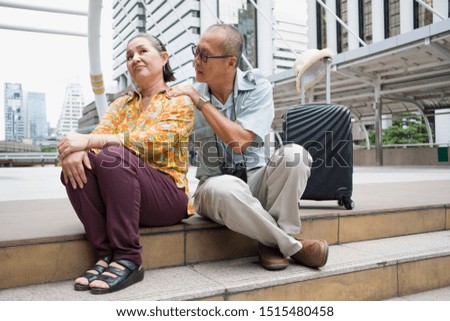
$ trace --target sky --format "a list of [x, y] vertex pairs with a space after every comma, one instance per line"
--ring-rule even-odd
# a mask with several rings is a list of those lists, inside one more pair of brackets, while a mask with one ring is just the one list
[[[47, 118], [52, 128], [56, 126], [63, 103], [66, 86], [70, 80], [77, 79], [82, 85], [86, 104], [94, 99], [90, 84], [87, 37], [70, 36], [8, 30], [0, 29], [0, 37], [2, 45], [0, 52], [0, 140], [4, 138], [4, 82], [21, 83], [23, 91], [41, 92], [46, 94]], [[27, 27], [80, 32], [87, 34], [87, 17], [8, 8], [0, 7], [0, 23], [4, 24]], [[112, 45], [111, 0], [104, 0], [101, 21], [101, 43], [102, 69], [106, 85], [112, 86]], [[27, 0], [15, 0], [14, 2], [73, 9], [88, 12], [88, 0]]]
[[[24, 91], [45, 93], [46, 97], [47, 117], [51, 127], [56, 127], [61, 110], [67, 85], [70, 80], [75, 79], [81, 83], [86, 103], [93, 101], [94, 97], [90, 84], [88, 48], [87, 37], [83, 37], [8, 30], [0, 28], [0, 39], [2, 44], [0, 54], [0, 140], [4, 139], [4, 83], [21, 83]], [[87, 34], [87, 17], [33, 11], [29, 10], [0, 7], [0, 24], [80, 32]], [[111, 18], [112, 10], [111, 6], [112, 0], [103, 0], [103, 7], [101, 19], [101, 64], [106, 88], [114, 88], [112, 77], [112, 23]], [[88, 11], [89, 0], [14, 0], [15, 3], [31, 4], [84, 11]], [[306, 3], [306, 0], [295, 1], [291, 0], [275, 0], [276, 10], [290, 12], [300, 16], [304, 14], [304, 10], [300, 10], [301, 2]]]

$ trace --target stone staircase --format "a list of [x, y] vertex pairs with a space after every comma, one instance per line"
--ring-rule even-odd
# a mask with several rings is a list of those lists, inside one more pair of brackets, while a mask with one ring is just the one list
[[[256, 242], [196, 215], [176, 226], [141, 229], [141, 243], [143, 247], [143, 263], [146, 273], [144, 281], [128, 289], [105, 296], [99, 296], [73, 291], [72, 281], [94, 262], [92, 250], [84, 238], [83, 230], [66, 199], [1, 202], [0, 211], [0, 255], [2, 262], [0, 273], [0, 300], [382, 300], [443, 287], [450, 286], [450, 181], [437, 181], [355, 185], [353, 196], [357, 207], [350, 212], [333, 202], [302, 201], [302, 232], [299, 237], [326, 239], [331, 246], [328, 264], [320, 270], [310, 269], [293, 263], [284, 271], [267, 271], [260, 267], [256, 255]], [[429, 192], [424, 198], [424, 190]]]

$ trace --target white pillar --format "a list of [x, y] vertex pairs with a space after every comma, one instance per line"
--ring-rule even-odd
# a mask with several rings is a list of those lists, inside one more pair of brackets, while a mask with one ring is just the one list
[[89, 0], [88, 27], [88, 47], [90, 67], [90, 73], [92, 89], [95, 95], [95, 102], [99, 118], [101, 119], [108, 106], [107, 103], [104, 85], [103, 76], [101, 69], [100, 46], [100, 30], [102, 6], [102, 1]]
[[[445, 18], [448, 18], [449, 6], [449, 1], [447, 0], [433, 0], [433, 7], [439, 14]], [[435, 23], [441, 21], [443, 20], [438, 16], [434, 14], [433, 15], [433, 23]]]
[[308, 0], [307, 5], [307, 18], [308, 34], [307, 32], [308, 38], [308, 49], [317, 49], [317, 29], [316, 8], [316, 1], [314, 0]]
[[372, 43], [375, 43], [381, 41], [385, 39], [384, 27], [385, 23], [384, 10], [384, 1], [372, 1]]
[[449, 144], [450, 142], [450, 109], [444, 109], [440, 110], [436, 110], [435, 113], [435, 139], [437, 144]]
[[217, 23], [217, 12], [218, 14], [217, 5], [217, 1], [215, 0], [200, 0], [200, 35], [202, 35], [207, 28], [212, 25]]
[[400, 32], [401, 34], [406, 33], [413, 30], [414, 28], [414, 11], [413, 9], [414, 1], [408, 0], [400, 0]]
[[[337, 50], [337, 22], [333, 15], [327, 10], [326, 16], [327, 46], [325, 47], [332, 49], [335, 53], [339, 52]], [[336, 1], [334, 0], [327, 0], [326, 3], [327, 7], [335, 14], [336, 14]]]
[[[348, 0], [347, 7], [348, 26], [355, 34], [359, 35], [359, 23], [358, 0]], [[359, 42], [357, 38], [355, 37], [350, 33], [348, 33], [348, 42], [349, 50], [355, 49], [359, 48]]]
[[[264, 1], [259, 1], [257, 4], [261, 12], [257, 10], [257, 65], [258, 69], [262, 72], [264, 76], [269, 76], [273, 74], [274, 67], [273, 64], [273, 55], [274, 51], [273, 44], [273, 38], [274, 32], [272, 28], [273, 22], [273, 4], [272, 0], [268, 0]], [[264, 18], [270, 19], [270, 23]]]

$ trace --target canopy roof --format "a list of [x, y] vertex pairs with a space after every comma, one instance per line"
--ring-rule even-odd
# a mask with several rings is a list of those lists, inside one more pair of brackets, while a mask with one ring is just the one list
[[[384, 114], [393, 114], [401, 112], [422, 110], [427, 115], [439, 109], [450, 108], [450, 18], [370, 45], [336, 55], [332, 62], [331, 81], [331, 102], [348, 106], [354, 118], [369, 123], [374, 123], [375, 108], [374, 103], [377, 99], [381, 99]], [[300, 96], [296, 89], [296, 79], [293, 71], [289, 71], [269, 77], [274, 84], [274, 94], [276, 114], [274, 129], [278, 131], [282, 130], [282, 115], [290, 108], [300, 103]], [[306, 93], [306, 102], [325, 102], [325, 81], [322, 81]]]

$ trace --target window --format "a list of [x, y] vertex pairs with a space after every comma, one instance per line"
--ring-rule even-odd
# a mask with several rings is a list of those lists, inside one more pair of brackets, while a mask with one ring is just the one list
[[323, 49], [327, 47], [326, 30], [326, 11], [320, 4], [316, 2], [316, 13], [317, 35], [317, 49]]
[[400, 0], [385, 0], [384, 6], [385, 24], [385, 38], [393, 37], [400, 34]]
[[[257, 67], [257, 50], [256, 27], [256, 10], [248, 0], [229, 0], [225, 1], [219, 1], [218, 6], [219, 11], [218, 16], [224, 23], [231, 24], [238, 28], [242, 35], [244, 40], [243, 47], [243, 53], [253, 67]], [[247, 70], [248, 66], [245, 62], [241, 61], [239, 67], [243, 70]]]
[[[370, 44], [372, 43], [372, 5], [371, 0], [358, 0], [359, 14], [359, 36], [365, 43]], [[362, 44], [359, 45], [362, 46]]]
[[[433, 21], [433, 13], [420, 4], [415, 1], [414, 4], [413, 8], [414, 12], [414, 29], [415, 29], [431, 24]], [[432, 7], [433, 7], [433, 0], [424, 0], [425, 3]]]
[[[338, 53], [340, 53], [344, 51], [348, 51], [348, 32], [346, 28], [344, 27], [337, 21], [337, 49]], [[339, 18], [347, 25], [348, 25], [348, 5], [347, 0], [336, 0], [336, 13]]]

